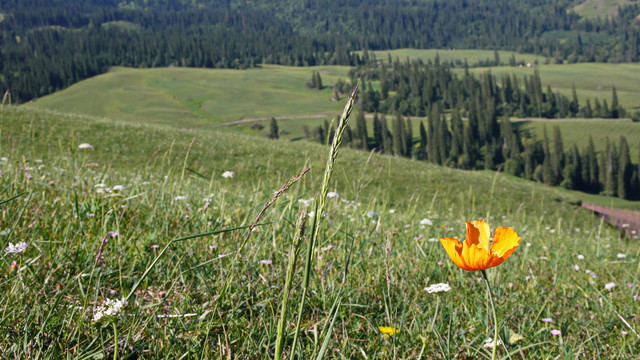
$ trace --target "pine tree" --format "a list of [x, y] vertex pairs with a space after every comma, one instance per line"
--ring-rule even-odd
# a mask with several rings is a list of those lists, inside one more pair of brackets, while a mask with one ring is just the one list
[[393, 134], [392, 132], [393, 140], [393, 144], [394, 154], [398, 156], [404, 156], [404, 147], [406, 144], [404, 141], [404, 135], [405, 137], [404, 130], [403, 121], [400, 115], [401, 114], [397, 114], [393, 121]]
[[553, 166], [552, 162], [552, 158], [550, 150], [549, 140], [545, 125], [544, 130], [544, 136], [543, 140], [544, 152], [544, 159], [542, 165], [542, 179], [545, 184], [555, 185], [557, 181], [556, 171]]
[[359, 109], [356, 116], [356, 136], [359, 140], [359, 148], [368, 152], [369, 148], [368, 139], [368, 134], [366, 121], [364, 113], [361, 108]]
[[613, 118], [619, 118], [620, 114], [619, 103], [617, 93], [615, 85], [612, 90], [612, 99], [610, 111], [612, 119]]
[[617, 195], [621, 198], [628, 199], [632, 196], [630, 191], [632, 186], [631, 178], [633, 171], [633, 167], [630, 156], [628, 143], [625, 137], [621, 135], [620, 140], [620, 152], [619, 157], [618, 168]]
[[477, 159], [477, 152], [475, 138], [470, 127], [465, 125], [464, 130], [464, 134], [463, 151], [464, 155], [461, 162], [461, 167], [465, 169], [471, 169], [475, 168]]
[[408, 157], [412, 157], [413, 153], [413, 136], [412, 123], [410, 118], [406, 118], [405, 131], [405, 143], [406, 141], [405, 150], [406, 148], [405, 156]]
[[452, 109], [451, 121], [452, 133], [452, 137], [450, 151], [450, 157], [455, 161], [462, 155], [463, 151], [463, 140], [464, 134], [463, 123], [459, 112], [457, 108]]
[[420, 138], [419, 144], [418, 159], [422, 160], [426, 160], [427, 158], [427, 154], [426, 150], [427, 146], [427, 133], [423, 123], [421, 120], [419, 128]]
[[279, 134], [277, 122], [275, 118], [273, 117], [271, 118], [270, 127], [270, 131], [269, 138], [272, 139], [279, 139]]
[[381, 123], [382, 125], [383, 143], [384, 152], [388, 154], [394, 154], [393, 138], [388, 128], [387, 120], [385, 116], [383, 115], [382, 114]]
[[587, 150], [587, 159], [589, 171], [588, 176], [583, 177], [588, 181], [590, 190], [591, 192], [598, 193], [600, 190], [600, 169], [598, 165], [597, 153], [596, 152], [595, 147], [592, 136], [590, 134], [589, 138], [589, 142]]
[[562, 172], [565, 164], [564, 151], [562, 137], [559, 126], [554, 126], [554, 149], [551, 160], [554, 173], [558, 182], [561, 180]]
[[375, 148], [379, 150], [380, 152], [384, 152], [384, 146], [383, 133], [382, 124], [380, 120], [379, 121], [378, 113], [375, 113], [373, 119], [373, 128]]

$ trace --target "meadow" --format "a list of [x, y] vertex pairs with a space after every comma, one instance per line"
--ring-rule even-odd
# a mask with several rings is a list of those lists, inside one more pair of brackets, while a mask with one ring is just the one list
[[[0, 352], [3, 358], [269, 358], [274, 353], [282, 297], [289, 294], [291, 304], [299, 304], [303, 290], [303, 258], [310, 247], [307, 236], [302, 239], [289, 290], [284, 286], [298, 215], [314, 211], [328, 149], [314, 143], [278, 141], [215, 130], [207, 131], [59, 113], [26, 106], [0, 108], [0, 196], [2, 200], [0, 296]], [[343, 148], [339, 153], [329, 190], [314, 249], [305, 309], [300, 322], [294, 305], [284, 322], [284, 356], [340, 358], [489, 358], [491, 351], [485, 345], [494, 332], [481, 274], [456, 268], [437, 239], [444, 236], [464, 237], [464, 221], [486, 219], [491, 227], [512, 226], [523, 241], [506, 263], [489, 270], [500, 322], [498, 357], [516, 359], [633, 358], [640, 345], [638, 239], [630, 239], [586, 210], [577, 207], [572, 196], [533, 183], [490, 172], [468, 172]], [[286, 181], [307, 167], [312, 169], [270, 207], [243, 247], [247, 229], [229, 230], [251, 224], [264, 205]], [[96, 319], [108, 300], [129, 300], [121, 307]], [[428, 294], [426, 286], [445, 283], [451, 290]], [[27, 243], [23, 252], [9, 252], [9, 243]], [[301, 328], [298, 348], [291, 350], [293, 333]], [[379, 327], [394, 327], [394, 335], [383, 335]], [[234, 274], [225, 293], [225, 280]]]
[[583, 17], [590, 18], [600, 17], [603, 18], [616, 16], [620, 7], [638, 2], [635, 0], [578, 0], [572, 10]]
[[[493, 62], [495, 54], [494, 50], [475, 49], [420, 49], [406, 48], [404, 49], [380, 50], [368, 52], [371, 54], [375, 54], [376, 58], [381, 61], [388, 62], [389, 55], [393, 61], [397, 59], [401, 61], [419, 59], [425, 62], [432, 61], [433, 63], [438, 56], [441, 62], [453, 62], [456, 64], [464, 64], [465, 60], [471, 66], [483, 62]], [[553, 60], [549, 58], [541, 55], [521, 53], [513, 51], [498, 50], [498, 55], [501, 63], [508, 63], [511, 58], [515, 57], [517, 63], [531, 64], [538, 63], [542, 64]]]
[[[330, 116], [338, 115], [342, 107], [340, 102], [332, 101], [333, 93], [330, 87], [340, 79], [347, 80], [349, 68], [340, 66], [298, 67], [263, 65], [259, 68], [244, 70], [177, 68], [133, 69], [115, 67], [111, 72], [81, 81], [63, 90], [36, 100], [32, 105], [43, 108], [102, 117], [185, 127], [211, 126], [249, 118], [280, 117], [299, 117], [323, 114]], [[636, 64], [603, 64], [582, 63], [559, 65], [539, 65], [543, 86], [550, 85], [553, 90], [571, 96], [572, 83], [576, 86], [578, 97], [583, 105], [588, 98], [593, 103], [594, 97], [611, 102], [611, 88], [616, 86], [620, 104], [630, 111], [640, 110], [637, 100], [640, 95], [640, 66]], [[488, 68], [471, 68], [472, 73], [480, 74], [489, 70], [495, 75], [515, 73], [520, 76], [533, 75], [534, 68], [501, 66]], [[320, 91], [305, 87], [314, 70], [321, 74], [325, 88]], [[417, 57], [434, 55], [440, 50], [409, 50]], [[470, 50], [459, 51], [455, 54], [487, 54], [493, 51]], [[403, 50], [395, 50], [392, 54], [398, 54]]]

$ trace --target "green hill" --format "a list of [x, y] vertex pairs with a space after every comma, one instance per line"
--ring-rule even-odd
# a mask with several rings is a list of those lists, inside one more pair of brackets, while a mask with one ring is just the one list
[[[24, 254], [3, 253], [3, 266], [7, 269], [16, 260], [16, 270], [1, 272], [5, 326], [0, 343], [6, 354], [19, 358], [33, 350], [45, 357], [113, 355], [115, 347], [123, 355], [175, 357], [186, 354], [256, 356], [272, 350], [294, 215], [318, 191], [327, 148], [311, 143], [276, 141], [222, 132], [206, 132], [121, 122], [19, 107], [1, 107], [0, 113], [2, 169], [0, 198], [21, 197], [4, 205], [2, 244], [27, 242]], [[515, 354], [526, 350], [528, 358], [546, 358], [560, 349], [569, 356], [581, 354], [633, 354], [638, 341], [619, 334], [638, 327], [639, 303], [632, 298], [638, 277], [629, 269], [640, 255], [637, 246], [552, 189], [498, 174], [454, 170], [408, 160], [342, 149], [330, 188], [341, 196], [328, 199], [314, 262], [308, 311], [302, 324], [305, 333], [330, 320], [331, 303], [342, 293], [338, 323], [329, 340], [329, 353], [353, 358], [365, 352], [371, 358], [382, 358], [391, 352], [402, 359], [422, 352], [449, 356], [482, 354], [488, 328], [482, 284], [471, 274], [454, 267], [436, 238], [444, 236], [464, 236], [464, 220], [487, 218], [491, 226], [512, 226], [524, 240], [508, 262], [490, 271], [498, 302], [503, 337], [516, 332], [526, 339], [506, 349]], [[232, 262], [243, 234], [233, 233], [196, 238], [175, 244], [152, 265], [153, 260], [170, 239], [220, 228], [248, 224], [283, 182], [307, 166], [312, 170], [267, 212], [263, 222], [241, 253], [239, 263]], [[151, 271], [120, 314], [96, 322], [91, 319], [106, 300], [123, 298], [147, 268]], [[237, 273], [222, 304], [216, 304], [226, 275], [232, 267]], [[428, 294], [423, 287], [442, 282], [453, 287], [449, 293]], [[295, 272], [292, 303], [298, 303], [302, 268]], [[392, 326], [400, 331], [391, 339], [381, 336], [377, 326]], [[309, 355], [320, 346], [304, 335], [302, 352]], [[353, 256], [344, 286], [341, 279], [350, 250]], [[452, 336], [449, 346], [442, 346], [440, 333]], [[230, 343], [223, 350], [209, 336]], [[562, 342], [549, 332], [561, 328]], [[602, 289], [611, 281], [617, 284], [613, 291]], [[234, 178], [222, 178], [224, 171], [234, 171]], [[581, 341], [588, 332], [594, 341]], [[552, 318], [550, 326], [539, 319]], [[606, 322], [588, 320], [606, 317]], [[47, 337], [47, 345], [36, 342]]]
[[581, 16], [588, 18], [602, 17], [600, 18], [615, 17], [618, 13], [618, 9], [622, 6], [638, 3], [638, 0], [579, 0], [575, 2], [578, 4], [571, 9]]
[[[37, 100], [33, 104], [38, 107], [96, 116], [166, 124], [182, 127], [191, 127], [229, 122], [241, 119], [280, 116], [296, 117], [322, 114], [335, 115], [341, 110], [340, 104], [332, 101], [331, 85], [339, 79], [345, 79], [349, 68], [336, 66], [308, 67], [293, 67], [265, 65], [261, 68], [246, 70], [219, 70], [184, 68], [167, 68], [145, 69], [114, 68], [111, 72], [82, 81], [68, 88]], [[567, 64], [563, 65], [538, 65], [543, 83], [566, 95], [571, 95], [571, 85], [575, 84], [580, 102], [596, 97], [610, 102], [612, 86], [616, 86], [620, 103], [629, 110], [638, 110], [638, 104], [636, 100], [640, 95], [640, 64]], [[479, 74], [489, 70], [496, 75], [513, 73], [524, 76], [533, 74], [534, 68], [500, 67], [470, 69]], [[306, 88], [305, 84], [310, 80], [313, 71], [319, 71], [326, 87], [322, 92]], [[421, 52], [425, 56], [431, 53]]]

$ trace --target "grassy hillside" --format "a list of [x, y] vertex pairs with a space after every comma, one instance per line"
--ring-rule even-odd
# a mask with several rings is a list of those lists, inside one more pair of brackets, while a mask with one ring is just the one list
[[[571, 97], [571, 85], [575, 84], [579, 100], [583, 105], [588, 98], [593, 105], [593, 98], [606, 99], [610, 105], [612, 86], [616, 87], [620, 104], [629, 110], [640, 110], [640, 104], [637, 100], [640, 96], [640, 64], [577, 63], [557, 65], [551, 64], [538, 66], [542, 81], [544, 86], [550, 85], [554, 90]], [[514, 73], [522, 76], [534, 74], [534, 67], [505, 67], [477, 68], [471, 69], [471, 71], [480, 74], [489, 70], [495, 75], [510, 74]]]
[[[389, 50], [371, 51], [370, 54], [374, 54], [378, 60], [387, 61], [389, 55], [395, 60], [405, 61], [407, 59], [420, 59], [426, 62], [429, 60], [433, 61], [438, 55], [441, 62], [448, 62], [452, 61], [455, 63], [463, 64], [466, 60], [470, 66], [479, 62], [490, 61], [494, 61], [494, 50], [466, 49], [408, 49], [399, 49]], [[540, 55], [530, 54], [526, 54], [510, 51], [498, 50], [500, 62], [504, 63], [508, 63], [512, 56], [515, 56], [517, 62], [528, 63], [534, 64], [536, 60], [540, 63], [544, 63], [548, 58]]]
[[43, 108], [115, 118], [169, 124], [181, 127], [188, 127], [232, 121], [248, 117], [260, 117], [280, 115], [304, 115], [328, 112], [336, 113], [341, 110], [341, 104], [331, 101], [332, 93], [329, 88], [319, 91], [307, 89], [305, 85], [314, 70], [320, 72], [325, 85], [330, 85], [347, 74], [348, 67], [329, 66], [325, 67], [289, 67], [265, 65], [261, 68], [245, 70], [221, 70], [182, 68], [139, 69], [115, 68], [110, 72], [78, 83], [64, 90], [37, 100], [34, 105]]
[[605, 146], [606, 137], [617, 144], [621, 135], [625, 136], [629, 143], [634, 162], [638, 162], [638, 156], [640, 152], [640, 123], [627, 121], [607, 120], [566, 121], [554, 120], [548, 121], [517, 121], [516, 124], [524, 130], [537, 134], [538, 139], [543, 139], [543, 131], [546, 126], [549, 137], [552, 137], [554, 126], [559, 126], [563, 137], [565, 148], [575, 143], [581, 150], [587, 146], [589, 136], [592, 136], [597, 150], [603, 150]]
[[[291, 67], [266, 65], [259, 69], [241, 70], [221, 70], [178, 68], [137, 69], [117, 68], [106, 74], [82, 81], [64, 90], [37, 100], [35, 106], [62, 111], [121, 119], [167, 124], [182, 127], [192, 127], [217, 124], [247, 118], [281, 116], [304, 116], [322, 114], [338, 114], [341, 104], [331, 101], [332, 92], [329, 86], [347, 75], [348, 67]], [[571, 64], [567, 65], [539, 65], [543, 83], [566, 95], [571, 95], [571, 87], [574, 83], [581, 103], [594, 97], [611, 102], [611, 88], [616, 86], [620, 103], [631, 111], [640, 109], [637, 100], [640, 94], [640, 64]], [[479, 74], [489, 70], [495, 75], [515, 73], [522, 76], [533, 74], [534, 68], [502, 67], [470, 69]], [[319, 71], [327, 88], [322, 91], [307, 89], [305, 85], [314, 70]]]
[[[0, 341], [3, 357], [113, 357], [116, 350], [121, 356], [169, 358], [188, 357], [218, 358], [225, 357], [254, 358], [272, 354], [295, 213], [312, 209], [299, 199], [311, 199], [319, 190], [327, 148], [315, 144], [275, 141], [227, 133], [184, 130], [60, 114], [23, 107], [0, 107], [1, 199], [20, 198], [3, 204], [1, 247], [25, 241], [28, 248], [20, 254], [1, 252], [0, 291], [3, 307]], [[492, 333], [483, 286], [478, 274], [457, 269], [437, 240], [438, 236], [464, 236], [464, 220], [487, 218], [491, 226], [512, 226], [523, 239], [519, 248], [505, 263], [489, 271], [501, 321], [499, 333], [506, 345], [497, 354], [529, 359], [591, 357], [616, 358], [632, 357], [640, 343], [633, 333], [640, 327], [638, 293], [637, 246], [588, 212], [574, 206], [555, 190], [492, 173], [458, 171], [416, 162], [343, 149], [330, 188], [341, 196], [328, 199], [312, 268], [308, 305], [302, 320], [301, 352], [306, 359], [321, 347], [323, 327], [330, 322], [334, 299], [342, 298], [328, 342], [328, 357], [413, 358], [428, 354], [437, 358], [486, 357], [490, 351], [482, 346]], [[153, 262], [170, 239], [250, 223], [265, 202], [290, 177], [309, 165], [311, 172], [274, 205], [244, 248], [239, 248], [244, 232], [203, 236], [170, 245], [166, 253]], [[106, 300], [126, 297], [146, 271], [146, 277], [118, 315], [92, 320]], [[293, 274], [292, 304], [300, 302], [302, 270], [300, 263]], [[288, 354], [295, 322], [295, 308], [287, 318], [285, 350]], [[452, 291], [430, 295], [422, 288], [435, 283], [448, 283]], [[224, 298], [220, 290], [231, 269], [236, 273]], [[391, 337], [381, 335], [378, 326], [392, 326], [399, 331]], [[351, 250], [351, 262], [343, 284], [343, 273]], [[518, 343], [508, 342], [514, 333], [524, 337]], [[222, 178], [223, 171], [235, 171], [235, 178]], [[303, 241], [300, 258], [308, 245]]]
[[599, 17], [603, 18], [616, 16], [618, 12], [619, 7], [630, 4], [637, 3], [637, 0], [579, 0], [575, 2], [578, 4], [571, 9], [581, 16], [588, 18], [592, 18]]

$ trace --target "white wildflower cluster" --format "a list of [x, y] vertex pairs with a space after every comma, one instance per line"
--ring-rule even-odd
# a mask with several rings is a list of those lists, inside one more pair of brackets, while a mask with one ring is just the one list
[[[493, 348], [493, 339], [491, 338], [487, 338], [484, 343], [483, 348]], [[499, 346], [503, 345], [503, 343], [499, 338], [496, 345]]]
[[424, 288], [425, 291], [429, 293], [447, 292], [451, 290], [451, 288], [449, 284], [443, 283], [437, 283], [439, 284], [434, 284]]
[[227, 178], [234, 178], [235, 176], [235, 172], [231, 171], [225, 171], [224, 173], [223, 171], [222, 177]]
[[373, 211], [366, 213], [366, 216], [370, 218], [377, 217], [380, 215], [377, 212]]
[[428, 219], [429, 218], [425, 218], [420, 221], [420, 225], [427, 225], [429, 226], [433, 225], [433, 224], [432, 220]]
[[78, 147], [78, 149], [94, 149], [94, 148], [91, 144], [87, 143], [81, 143]]
[[101, 307], [94, 313], [93, 320], [95, 322], [99, 321], [105, 316], [116, 316], [127, 304], [125, 299], [116, 300], [106, 299], [105, 304]]
[[21, 253], [25, 251], [28, 246], [29, 245], [25, 242], [21, 242], [14, 245], [13, 243], [9, 243], [9, 246], [5, 249], [5, 253], [7, 254], [14, 253]]
[[341, 196], [336, 192], [328, 192], [327, 194], [327, 198], [338, 198]]

